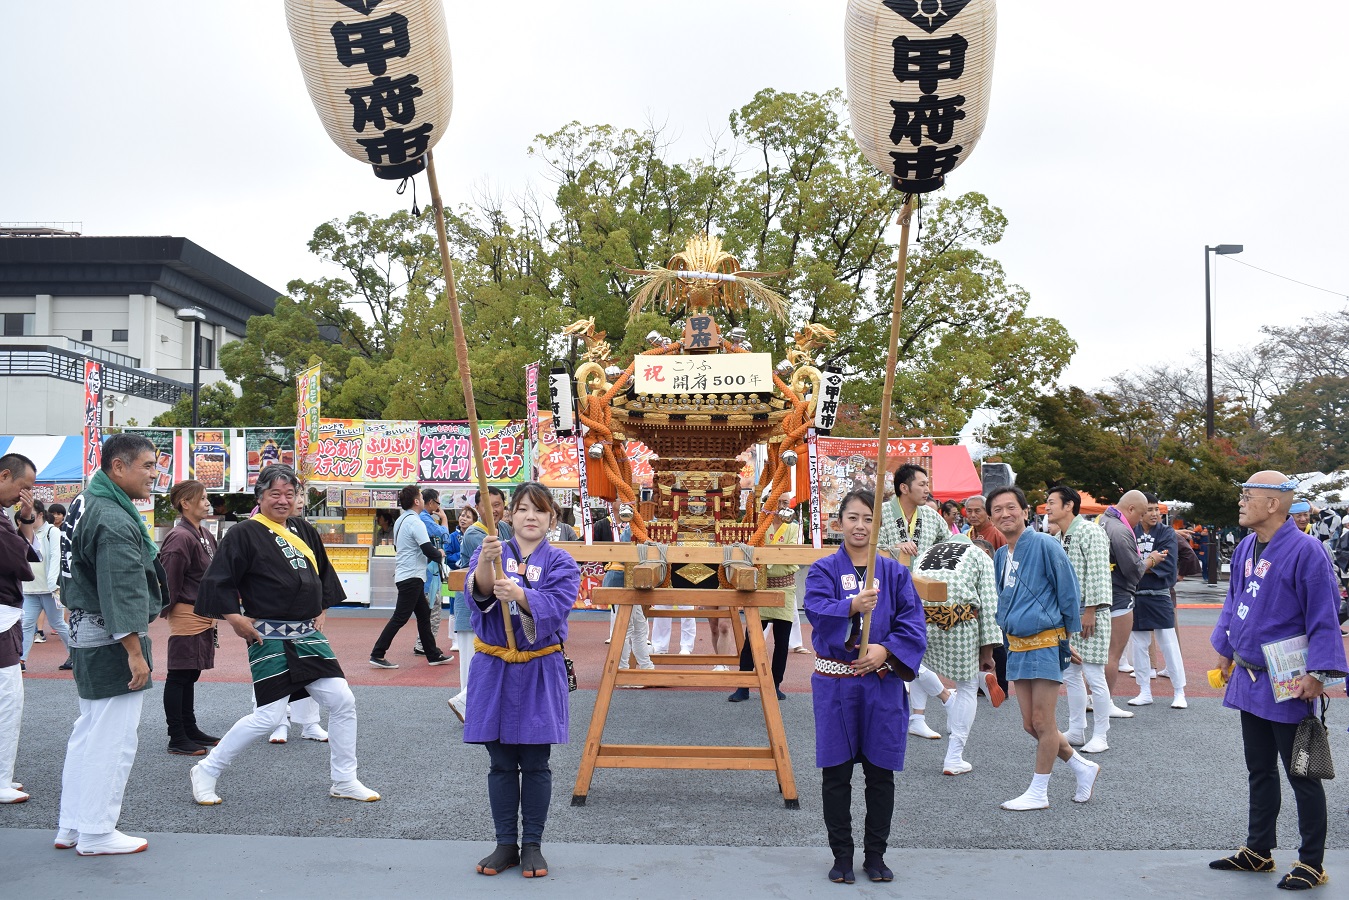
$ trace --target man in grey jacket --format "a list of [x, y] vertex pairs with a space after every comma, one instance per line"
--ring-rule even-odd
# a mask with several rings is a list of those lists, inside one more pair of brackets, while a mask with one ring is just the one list
[[[1108, 508], [1097, 521], [1105, 530], [1109, 539], [1112, 585], [1111, 641], [1106, 666], [1106, 678], [1112, 697], [1118, 695], [1116, 685], [1119, 661], [1132, 632], [1134, 602], [1137, 584], [1144, 571], [1144, 565], [1138, 553], [1135, 529], [1142, 520], [1147, 508], [1146, 498], [1141, 491], [1132, 490], [1125, 493], [1116, 504]], [[1111, 718], [1132, 718], [1134, 713], [1114, 706], [1113, 701], [1109, 714]]]

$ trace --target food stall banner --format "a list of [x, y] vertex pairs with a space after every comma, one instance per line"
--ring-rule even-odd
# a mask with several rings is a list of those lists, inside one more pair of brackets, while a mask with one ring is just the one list
[[423, 421], [418, 424], [419, 437], [418, 450], [418, 477], [422, 483], [455, 484], [469, 483], [472, 471], [471, 458], [470, 433], [467, 421]]
[[396, 421], [368, 420], [365, 424], [362, 452], [364, 482], [368, 484], [392, 484], [405, 485], [417, 481], [418, 425], [416, 421]]
[[[553, 412], [544, 409], [538, 411], [538, 429], [534, 455], [538, 470], [538, 481], [552, 489], [577, 489], [578, 483], [579, 459], [577, 441], [572, 437], [560, 438], [554, 428]], [[628, 442], [629, 449], [638, 442]]]
[[313, 462], [310, 480], [314, 482], [360, 483], [364, 481], [364, 471], [362, 455], [365, 432], [365, 420], [319, 418], [317, 430], [317, 439], [314, 445]]
[[141, 435], [149, 440], [155, 447], [156, 459], [156, 475], [153, 487], [153, 493], [167, 494], [174, 485], [176, 430], [169, 428], [125, 428], [122, 432]]
[[209, 492], [226, 492], [230, 486], [229, 433], [221, 429], [189, 429], [188, 477], [200, 481]]
[[[531, 474], [527, 434], [527, 423], [522, 419], [479, 422], [479, 434], [482, 444], [483, 465], [487, 482], [497, 484], [520, 484], [529, 480]], [[470, 480], [477, 480], [476, 468], [472, 474]]]
[[295, 467], [296, 455], [296, 429], [278, 427], [276, 428], [251, 428], [243, 429], [243, 449], [246, 460], [246, 488], [251, 491], [256, 485], [258, 476], [262, 469], [270, 465], [279, 464]]
[[[875, 490], [878, 440], [841, 438], [819, 436], [814, 440], [815, 457], [812, 462], [818, 474], [819, 500], [815, 511], [816, 523], [826, 542], [841, 543], [842, 535], [836, 526], [839, 504], [847, 493], [856, 489]], [[918, 464], [931, 473], [934, 442], [928, 438], [894, 438], [887, 441], [887, 462], [883, 488], [890, 482], [893, 472], [906, 463]]]

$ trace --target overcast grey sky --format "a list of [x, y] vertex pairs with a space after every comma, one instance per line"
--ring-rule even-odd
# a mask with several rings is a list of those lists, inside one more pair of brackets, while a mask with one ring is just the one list
[[[1345, 238], [1349, 4], [1337, 1], [1193, 0], [1165, 4], [1003, 0], [989, 121], [978, 149], [948, 180], [952, 190], [985, 192], [1010, 219], [1006, 240], [992, 251], [1032, 297], [1031, 312], [1060, 318], [1081, 347], [1064, 380], [1094, 388], [1115, 372], [1153, 361], [1185, 359], [1203, 349], [1203, 246], [1223, 242], [1245, 244], [1243, 261], [1347, 293]], [[317, 223], [361, 210], [384, 215], [408, 202], [329, 142], [305, 91], [279, 1], [45, 0], [0, 3], [0, 80], [10, 98], [0, 153], [0, 222], [78, 221], [90, 235], [173, 234], [187, 237], [281, 291], [289, 279], [325, 273], [304, 246]], [[694, 155], [757, 90], [820, 91], [844, 85], [843, 0], [684, 0], [675, 4], [595, 0], [445, 1], [456, 80], [454, 118], [436, 153], [447, 204], [465, 203], [484, 182], [507, 194], [542, 176], [526, 150], [532, 138], [574, 120], [640, 128], [650, 118], [682, 136], [674, 158]], [[1290, 284], [1224, 259], [1216, 262], [1215, 342], [1219, 349], [1253, 342], [1262, 324], [1289, 322], [1343, 306], [1345, 299]]]

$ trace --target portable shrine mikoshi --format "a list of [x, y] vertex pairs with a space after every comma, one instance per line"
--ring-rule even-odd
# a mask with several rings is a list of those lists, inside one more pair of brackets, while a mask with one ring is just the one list
[[[585, 805], [595, 768], [774, 770], [786, 807], [800, 807], [766, 649], [759, 610], [782, 605], [783, 593], [766, 589], [766, 564], [808, 564], [833, 551], [801, 546], [766, 546], [772, 515], [783, 495], [809, 493], [808, 466], [792, 466], [807, 455], [806, 439], [824, 400], [822, 375], [813, 358], [834, 336], [816, 323], [801, 327], [786, 358], [775, 365], [770, 354], [753, 352], [741, 328], [723, 334], [715, 311], [736, 310], [755, 300], [781, 316], [787, 301], [758, 281], [774, 273], [744, 272], [714, 236], [698, 235], [664, 267], [628, 271], [645, 279], [633, 298], [632, 315], [651, 302], [684, 319], [684, 332], [676, 341], [652, 331], [648, 348], [622, 369], [612, 364], [609, 345], [586, 319], [565, 330], [588, 345], [575, 376], [588, 493], [617, 503], [619, 521], [631, 526], [633, 543], [567, 547], [577, 559], [626, 563], [625, 587], [595, 590], [595, 600], [619, 607], [573, 796], [573, 805]], [[602, 742], [613, 694], [617, 686], [759, 688], [769, 743], [763, 747], [613, 745]], [[730, 619], [736, 654], [653, 654], [656, 670], [619, 669], [623, 635], [637, 604], [655, 618], [699, 617]], [[625, 446], [628, 439], [640, 439], [657, 454], [652, 497], [639, 500]], [[758, 484], [745, 503], [740, 486], [741, 454], [762, 442], [768, 447], [767, 460]], [[754, 670], [738, 672], [739, 654], [748, 640]], [[714, 664], [727, 665], [727, 671], [689, 670]], [[565, 407], [569, 396], [554, 399]]]

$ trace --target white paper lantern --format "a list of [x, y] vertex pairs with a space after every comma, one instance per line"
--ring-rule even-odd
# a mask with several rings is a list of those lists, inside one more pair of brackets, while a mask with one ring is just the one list
[[425, 156], [445, 132], [451, 115], [453, 85], [450, 50], [441, 0], [285, 0], [287, 22], [309, 94], [329, 136], [349, 156], [373, 166], [378, 177], [398, 180], [424, 170]]
[[996, 37], [996, 0], [848, 0], [845, 31], [847, 92], [853, 133], [865, 156], [884, 173], [893, 177], [896, 188], [913, 194], [939, 189], [948, 173], [969, 157], [982, 132], [988, 111]]
[[566, 366], [555, 365], [550, 368], [549, 383], [550, 401], [553, 414], [553, 422], [555, 433], [562, 438], [574, 435], [575, 423], [575, 398], [572, 385], [572, 377]]

